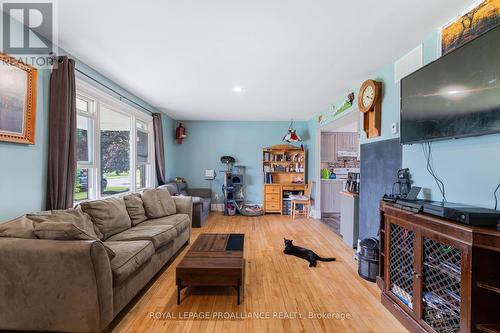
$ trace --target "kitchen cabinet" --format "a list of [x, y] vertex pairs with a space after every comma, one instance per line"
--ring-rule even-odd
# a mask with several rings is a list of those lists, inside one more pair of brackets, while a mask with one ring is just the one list
[[343, 189], [343, 180], [321, 180], [321, 212], [328, 213], [340, 213], [341, 203], [341, 195], [340, 193]]
[[358, 133], [340, 133], [321, 132], [321, 162], [332, 162], [337, 161], [338, 151], [358, 152], [359, 155], [359, 138]]
[[344, 151], [357, 152], [358, 150], [358, 134], [356, 133], [336, 133], [337, 145], [337, 151]]
[[337, 157], [336, 156], [336, 133], [330, 133], [324, 132], [322, 133], [321, 134], [321, 162], [332, 162], [336, 161]]

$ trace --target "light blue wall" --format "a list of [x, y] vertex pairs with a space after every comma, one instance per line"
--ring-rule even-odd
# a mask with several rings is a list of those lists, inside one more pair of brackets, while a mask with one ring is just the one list
[[[28, 212], [38, 211], [45, 208], [45, 202], [47, 163], [47, 135], [49, 100], [49, 89], [50, 71], [46, 69], [38, 69], [36, 124], [35, 145], [25, 145], [0, 142], [0, 223]], [[75, 58], [77, 68], [107, 85], [124, 96], [149, 109], [157, 112], [153, 107], [124, 89]], [[164, 126], [172, 126], [174, 120], [165, 116]], [[102, 90], [101, 86], [92, 81], [84, 79]], [[69, 54], [63, 50], [59, 50], [57, 54], [62, 55]], [[5, 17], [2, 12], [0, 24]]]
[[[213, 190], [219, 193], [220, 203], [222, 180], [218, 171], [224, 169], [219, 158], [224, 155], [233, 156], [236, 160], [236, 164], [246, 166], [245, 180], [246, 184], [245, 191], [248, 202], [262, 204], [263, 173], [262, 168], [262, 148], [281, 143], [282, 138], [288, 129], [289, 122], [226, 121], [187, 121], [183, 123], [187, 129], [187, 137], [181, 145], [175, 144], [174, 152], [175, 164], [174, 171], [176, 176], [185, 177], [190, 187], [209, 187], [209, 182], [204, 179], [204, 169], [215, 169], [219, 174], [213, 184]], [[307, 122], [296, 122], [295, 126], [298, 134], [302, 137], [305, 148], [309, 148], [311, 141]]]

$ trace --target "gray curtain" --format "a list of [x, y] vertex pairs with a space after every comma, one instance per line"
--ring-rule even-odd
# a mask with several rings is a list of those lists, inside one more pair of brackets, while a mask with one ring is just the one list
[[161, 114], [159, 113], [154, 113], [153, 116], [154, 141], [155, 143], [155, 157], [156, 173], [157, 177], [158, 185], [162, 185], [166, 183], [165, 166], [165, 156], [164, 145], [163, 130]]
[[76, 138], [76, 99], [75, 76], [75, 61], [64, 56], [58, 58], [51, 73], [50, 84], [50, 88], [48, 142], [48, 159], [47, 198], [47, 209], [51, 210], [58, 209], [65, 209], [73, 206], [73, 200], [76, 162], [75, 160]]

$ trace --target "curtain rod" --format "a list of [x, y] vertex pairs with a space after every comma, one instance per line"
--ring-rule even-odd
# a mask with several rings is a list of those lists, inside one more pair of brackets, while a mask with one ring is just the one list
[[114, 89], [110, 87], [91, 76], [75, 67], [75, 71], [76, 71], [83, 75], [102, 86], [109, 90], [118, 95], [120, 100], [124, 99], [133, 104], [150, 113], [151, 114], [156, 113], [152, 111], [143, 106], [128, 98], [124, 96], [118, 92]]
[[[75, 71], [76, 71], [95, 82], [107, 89], [118, 95], [120, 100], [124, 99], [135, 105], [140, 108], [152, 114], [156, 113], [143, 106], [121, 94], [114, 89], [101, 82], [88, 74], [79, 69], [75, 67]], [[56, 53], [52, 52], [49, 54], [49, 58], [53, 61], [57, 61], [58, 57]]]

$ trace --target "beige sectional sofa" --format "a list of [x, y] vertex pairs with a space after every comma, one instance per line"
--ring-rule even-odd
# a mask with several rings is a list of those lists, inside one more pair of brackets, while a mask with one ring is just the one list
[[167, 190], [147, 190], [140, 194], [130, 194], [123, 197], [83, 202], [78, 207], [67, 210], [29, 214], [0, 225], [0, 330], [58, 331], [73, 332], [99, 332], [106, 328], [116, 316], [154, 276], [190, 239], [191, 229], [192, 201], [190, 197], [171, 198]]

